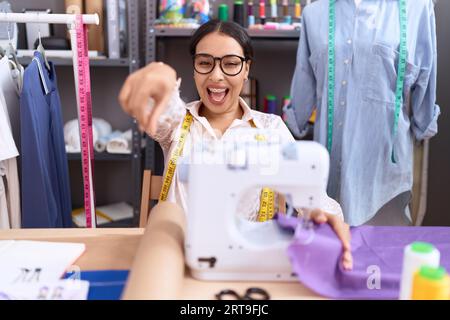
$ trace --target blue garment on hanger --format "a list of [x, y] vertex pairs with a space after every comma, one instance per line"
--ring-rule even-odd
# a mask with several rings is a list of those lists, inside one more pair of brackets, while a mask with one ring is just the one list
[[35, 51], [33, 60], [26, 69], [24, 73], [23, 89], [20, 97], [21, 119], [21, 125], [22, 175], [21, 179], [22, 195], [22, 227], [29, 228], [71, 227], [71, 201], [67, 158], [65, 150], [60, 98], [58, 93], [56, 75], [54, 65], [50, 62], [51, 70], [46, 69], [42, 55]]

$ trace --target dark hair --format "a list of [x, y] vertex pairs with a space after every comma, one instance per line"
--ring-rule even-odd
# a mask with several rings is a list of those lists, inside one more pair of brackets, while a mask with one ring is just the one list
[[253, 49], [250, 38], [248, 34], [244, 28], [238, 24], [234, 22], [228, 21], [222, 21], [214, 19], [207, 22], [202, 25], [196, 30], [192, 36], [189, 49], [191, 56], [194, 56], [196, 52], [196, 47], [199, 42], [207, 35], [214, 32], [219, 32], [226, 35], [230, 36], [238, 42], [242, 48], [244, 53], [244, 57], [248, 60], [253, 60]]

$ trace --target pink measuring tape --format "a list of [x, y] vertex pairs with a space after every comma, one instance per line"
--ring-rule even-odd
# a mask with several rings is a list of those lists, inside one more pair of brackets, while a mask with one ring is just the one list
[[82, 15], [78, 14], [75, 22], [76, 40], [77, 70], [78, 86], [79, 108], [80, 135], [81, 137], [81, 151], [82, 165], [83, 187], [84, 200], [86, 219], [86, 228], [96, 228], [94, 183], [93, 179], [94, 171], [94, 156], [92, 122], [92, 111], [91, 88], [89, 68], [88, 46], [87, 37], [87, 27], [82, 20]]

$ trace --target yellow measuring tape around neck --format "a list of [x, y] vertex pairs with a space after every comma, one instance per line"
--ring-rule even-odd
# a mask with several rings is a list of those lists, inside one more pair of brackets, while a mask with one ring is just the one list
[[[193, 115], [187, 112], [182, 124], [180, 136], [176, 147], [172, 153], [168, 163], [168, 166], [163, 181], [161, 192], [159, 198], [160, 201], [166, 201], [170, 187], [172, 183], [176, 168], [178, 159], [181, 156], [188, 133], [193, 120]], [[266, 221], [272, 218], [275, 210], [274, 202], [275, 195], [274, 191], [268, 188], [263, 188], [261, 193], [260, 208], [258, 216], [258, 221]], [[265, 141], [266, 139], [262, 134], [255, 135], [255, 140], [260, 141]], [[252, 120], [250, 120], [251, 126], [256, 128], [256, 126]]]
[[161, 192], [159, 198], [160, 201], [166, 201], [167, 197], [173, 178], [175, 172], [178, 159], [181, 155], [184, 147], [185, 141], [190, 129], [193, 120], [193, 116], [188, 112], [187, 112], [182, 124], [180, 137], [178, 141], [177, 145], [172, 154], [168, 163], [168, 167], [164, 178], [162, 187]]

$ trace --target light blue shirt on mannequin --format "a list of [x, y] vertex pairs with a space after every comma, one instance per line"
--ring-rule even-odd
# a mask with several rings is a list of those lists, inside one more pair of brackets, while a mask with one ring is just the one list
[[[354, 0], [336, 0], [335, 93], [334, 121], [328, 194], [341, 204], [346, 222], [352, 225], [360, 225], [371, 219], [382, 206], [400, 194], [411, 190], [413, 178], [413, 141], [427, 139], [437, 134], [437, 119], [441, 111], [436, 104], [436, 63], [437, 59], [434, 5], [432, 0], [407, 0], [407, 65], [403, 95], [404, 103], [400, 112], [397, 135], [393, 137], [394, 110], [400, 39], [399, 0], [364, 0], [356, 7]], [[317, 116], [314, 128], [314, 139], [325, 146], [327, 141], [327, 122], [328, 18], [329, 0], [319, 0], [305, 7], [302, 16], [302, 28], [297, 56], [297, 61], [291, 89], [292, 103], [287, 112], [287, 122], [293, 133], [301, 134], [314, 108], [317, 107]], [[396, 163], [391, 162], [391, 151], [394, 146]]]

